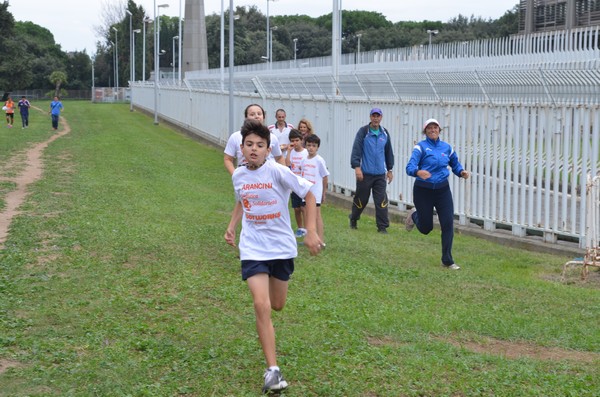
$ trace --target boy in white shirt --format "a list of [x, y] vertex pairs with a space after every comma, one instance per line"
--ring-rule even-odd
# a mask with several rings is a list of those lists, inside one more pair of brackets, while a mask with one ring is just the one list
[[273, 161], [266, 161], [270, 151], [270, 131], [260, 121], [247, 119], [242, 128], [242, 151], [247, 163], [234, 171], [232, 178], [235, 195], [237, 201], [224, 237], [228, 244], [235, 247], [237, 225], [242, 221], [242, 228], [239, 240], [239, 250], [242, 272], [242, 279], [246, 280], [253, 298], [257, 331], [268, 368], [264, 375], [263, 393], [285, 389], [288, 385], [281, 374], [276, 359], [275, 333], [271, 318], [271, 310], [282, 310], [286, 302], [289, 279], [294, 270], [294, 259], [297, 255], [297, 245], [290, 224], [288, 205], [289, 197], [292, 190], [306, 201], [306, 224], [307, 234], [303, 242], [313, 256], [320, 251], [321, 243], [316, 232], [316, 198], [310, 191], [312, 184], [304, 179], [293, 174], [290, 169]]
[[[293, 173], [299, 176], [302, 176], [302, 171], [300, 168], [301, 163], [308, 155], [308, 151], [303, 146], [303, 141], [302, 134], [297, 129], [292, 129], [289, 134], [290, 143], [286, 155], [286, 165], [291, 169]], [[291, 194], [291, 201], [297, 225], [297, 229], [295, 235], [298, 238], [304, 237], [306, 233], [306, 229], [304, 227], [304, 201], [293, 192]]]
[[317, 153], [320, 145], [320, 138], [314, 134], [307, 137], [305, 143], [308, 156], [302, 162], [300, 166], [303, 178], [314, 184], [312, 191], [316, 198], [317, 214], [317, 233], [322, 243], [322, 247], [325, 247], [324, 238], [324, 226], [321, 214], [321, 205], [325, 200], [326, 190], [327, 192], [328, 177], [329, 173], [324, 159]]

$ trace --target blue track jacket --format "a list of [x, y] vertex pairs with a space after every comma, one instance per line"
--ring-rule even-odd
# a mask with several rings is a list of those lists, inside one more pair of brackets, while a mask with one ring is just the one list
[[369, 131], [369, 124], [360, 128], [356, 134], [352, 150], [351, 159], [351, 167], [354, 169], [360, 166], [363, 173], [370, 175], [379, 175], [386, 174], [386, 172], [393, 169], [394, 163], [394, 155], [389, 135], [386, 129], [380, 125], [380, 132], [378, 136]]
[[[448, 165], [454, 174], [459, 177], [464, 169], [459, 160], [451, 145], [439, 139], [435, 141], [426, 138], [414, 146], [411, 157], [406, 166], [406, 173], [410, 176], [415, 177], [420, 186], [423, 186], [423, 182], [427, 184], [437, 185], [442, 183], [446, 183], [449, 175]], [[415, 174], [420, 170], [430, 171], [431, 177], [425, 180]]]

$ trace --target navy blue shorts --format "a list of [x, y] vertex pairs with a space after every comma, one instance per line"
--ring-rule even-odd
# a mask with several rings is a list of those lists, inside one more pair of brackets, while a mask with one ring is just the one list
[[291, 194], [291, 198], [292, 208], [299, 208], [305, 206], [306, 203], [305, 203], [303, 199], [293, 192]]
[[278, 259], [262, 261], [248, 260], [241, 260], [242, 279], [244, 281], [253, 276], [260, 273], [265, 273], [272, 277], [276, 278], [283, 281], [288, 281], [294, 270], [294, 258], [288, 259]]

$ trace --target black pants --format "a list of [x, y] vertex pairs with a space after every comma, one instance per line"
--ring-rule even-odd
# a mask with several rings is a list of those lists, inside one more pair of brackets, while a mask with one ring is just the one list
[[379, 175], [372, 175], [364, 174], [362, 182], [357, 180], [356, 185], [356, 190], [353, 202], [352, 211], [350, 219], [356, 221], [360, 219], [360, 216], [368, 202], [372, 190], [373, 196], [373, 200], [375, 205], [376, 223], [378, 229], [386, 229], [389, 227], [388, 206], [388, 199], [386, 189], [387, 183], [385, 174]]
[[452, 255], [452, 249], [454, 230], [454, 211], [452, 194], [449, 185], [443, 187], [438, 189], [431, 189], [415, 185], [413, 189], [413, 196], [416, 211], [413, 215], [413, 220], [418, 230], [423, 234], [427, 234], [433, 230], [433, 211], [435, 207], [437, 213], [441, 228], [442, 258], [441, 256], [442, 264], [448, 266], [454, 263]]

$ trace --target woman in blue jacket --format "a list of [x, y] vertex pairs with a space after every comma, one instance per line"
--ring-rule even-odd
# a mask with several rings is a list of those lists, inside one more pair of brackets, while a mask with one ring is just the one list
[[467, 179], [470, 175], [459, 162], [458, 157], [451, 145], [439, 139], [441, 129], [438, 120], [430, 119], [425, 122], [423, 130], [426, 138], [414, 146], [411, 157], [406, 167], [406, 174], [416, 178], [413, 189], [413, 198], [415, 206], [409, 213], [406, 219], [406, 230], [411, 231], [415, 226], [423, 234], [428, 234], [433, 228], [433, 210], [436, 210], [441, 227], [442, 253], [442, 265], [448, 269], [457, 270], [461, 268], [454, 263], [452, 255], [454, 209], [452, 196], [448, 181], [449, 167], [456, 176]]

